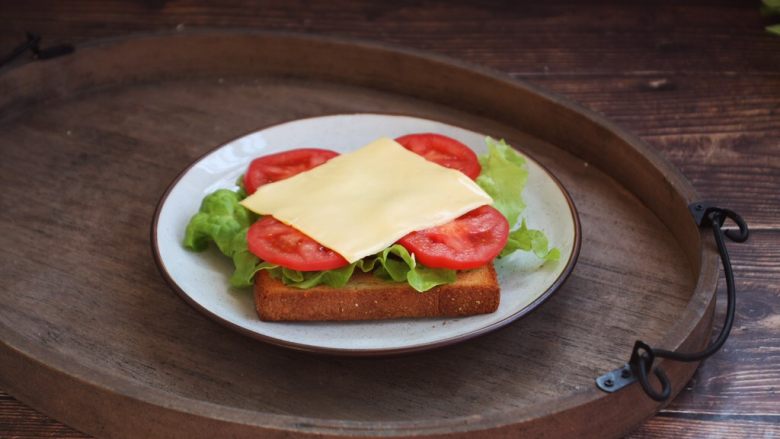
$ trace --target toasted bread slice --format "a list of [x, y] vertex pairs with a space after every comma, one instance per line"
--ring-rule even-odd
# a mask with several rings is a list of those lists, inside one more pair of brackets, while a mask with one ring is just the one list
[[346, 286], [339, 288], [319, 286], [308, 289], [299, 289], [287, 286], [272, 277], [264, 270], [256, 275], [254, 292], [256, 308], [261, 320], [268, 321], [322, 321], [345, 320], [371, 320], [418, 317], [464, 316], [494, 312], [499, 305], [500, 291], [494, 267], [490, 264], [482, 268], [460, 272], [455, 283], [438, 286], [426, 292], [418, 292], [405, 283], [394, 283], [377, 278], [369, 273], [356, 272]]

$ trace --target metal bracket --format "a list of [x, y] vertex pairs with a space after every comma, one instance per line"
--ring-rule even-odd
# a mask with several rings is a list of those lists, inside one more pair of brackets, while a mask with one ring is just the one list
[[633, 373], [630, 365], [627, 363], [621, 367], [606, 373], [596, 378], [596, 385], [602, 390], [609, 393], [615, 392], [637, 381], [637, 376]]
[[706, 216], [709, 212], [713, 210], [714, 206], [709, 203], [705, 202], [697, 202], [689, 205], [688, 207], [692, 215], [697, 226], [702, 226], [705, 222]]

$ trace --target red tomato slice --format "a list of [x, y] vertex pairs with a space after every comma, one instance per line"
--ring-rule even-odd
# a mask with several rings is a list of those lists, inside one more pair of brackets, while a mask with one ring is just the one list
[[264, 156], [253, 160], [244, 176], [244, 185], [248, 195], [255, 192], [257, 188], [265, 184], [285, 179], [322, 164], [340, 154], [329, 150], [309, 148], [302, 148]]
[[424, 157], [428, 160], [448, 168], [454, 169], [460, 171], [475, 181], [481, 171], [481, 167], [478, 161], [477, 156], [471, 149], [462, 143], [454, 139], [442, 135], [430, 133], [408, 134], [395, 140], [407, 149], [416, 153]]
[[248, 248], [250, 252], [265, 261], [288, 268], [301, 271], [316, 271], [340, 268], [348, 264], [347, 260], [337, 253], [321, 245], [311, 238], [294, 228], [281, 222], [270, 216], [265, 216], [253, 224], [249, 229], [247, 235]]
[[417, 261], [429, 267], [456, 269], [460, 270], [476, 268], [486, 264], [497, 256], [506, 244], [509, 232], [509, 224], [503, 215], [497, 210], [490, 206], [482, 206], [457, 218], [449, 223], [440, 226], [413, 232], [401, 238], [398, 242], [408, 250], [415, 255]]

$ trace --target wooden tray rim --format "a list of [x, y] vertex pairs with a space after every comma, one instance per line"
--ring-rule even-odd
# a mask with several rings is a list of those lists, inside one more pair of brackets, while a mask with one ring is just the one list
[[[389, 422], [345, 421], [263, 413], [211, 403], [176, 395], [120, 377], [72, 363], [63, 354], [24, 344], [24, 338], [0, 321], [0, 351], [7, 360], [0, 362], [4, 372], [8, 369], [5, 363], [27, 367], [40, 373], [41, 382], [67, 381], [82, 387], [85, 394], [98, 393], [126, 404], [137, 404], [144, 413], [144, 406], [149, 406], [196, 420], [212, 422], [215, 427], [227, 422], [233, 425], [258, 428], [264, 433], [318, 435], [366, 434], [388, 436], [411, 434], [431, 435], [475, 432], [487, 430], [497, 432], [530, 420], [560, 414], [580, 405], [596, 405], [615, 394], [605, 394], [594, 386], [574, 392], [565, 398], [501, 412], [446, 419]], [[515, 88], [529, 92], [568, 109], [598, 126], [604, 128], [645, 157], [669, 179], [684, 198], [691, 202], [698, 200], [695, 190], [683, 175], [662, 156], [639, 139], [595, 112], [567, 99], [499, 71], [442, 55], [378, 42], [331, 36], [248, 29], [200, 29], [181, 32], [147, 32], [94, 40], [77, 45], [77, 51], [69, 57], [77, 57], [91, 50], [102, 50], [112, 46], [173, 38], [218, 38], [228, 36], [300, 40], [316, 44], [359, 48], [395, 54], [419, 61], [427, 61], [453, 69], [469, 71]], [[695, 290], [681, 318], [663, 337], [664, 346], [674, 350], [683, 346], [690, 336], [703, 328], [710, 329], [718, 275], [718, 257], [709, 233], [700, 230], [699, 267]], [[45, 404], [34, 395], [27, 394], [23, 387], [11, 386], [9, 392], [21, 400], [63, 419], [68, 419], [55, 404]], [[11, 76], [22, 76], [45, 65], [32, 61], [21, 65], [11, 65], [0, 69], [0, 82]], [[663, 360], [658, 363], [669, 370], [668, 361]], [[62, 61], [54, 59], [44, 63], [54, 65]], [[678, 383], [674, 393], [678, 392], [682, 383]], [[7, 105], [0, 97], [0, 107]], [[246, 431], [257, 433], [256, 429]]]

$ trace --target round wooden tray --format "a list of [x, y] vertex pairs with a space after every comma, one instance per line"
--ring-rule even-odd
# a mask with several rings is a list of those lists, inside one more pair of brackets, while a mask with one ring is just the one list
[[[118, 438], [173, 438], [326, 436], [458, 436], [470, 434], [494, 437], [620, 436], [660, 408], [635, 385], [614, 394], [603, 393], [594, 386], [595, 377], [626, 362], [635, 338], [672, 350], [703, 347], [710, 332], [718, 267], [712, 236], [700, 233], [686, 207], [696, 194], [682, 176], [644, 144], [587, 110], [506, 76], [438, 56], [372, 44], [308, 36], [238, 32], [208, 32], [130, 38], [96, 43], [65, 57], [4, 70], [0, 75], [1, 225], [0, 385], [19, 399], [89, 434]], [[270, 346], [231, 331], [200, 315], [173, 292], [157, 271], [150, 248], [149, 230], [156, 203], [173, 178], [199, 155], [240, 134], [296, 118], [350, 112], [385, 112], [425, 117], [502, 137], [522, 147], [559, 177], [571, 193], [582, 220], [583, 241], [579, 263], [561, 290], [535, 312], [502, 330], [456, 346], [404, 357], [369, 359], [317, 356]], [[678, 391], [692, 375], [696, 365], [661, 362]]]

